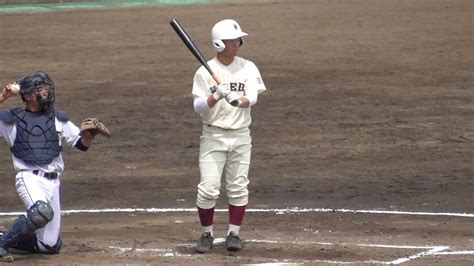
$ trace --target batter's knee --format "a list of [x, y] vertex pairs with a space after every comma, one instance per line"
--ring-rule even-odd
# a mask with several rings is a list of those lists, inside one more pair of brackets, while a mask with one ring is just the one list
[[229, 200], [229, 204], [237, 206], [241, 206], [249, 204], [248, 203], [249, 192], [246, 185], [240, 185], [234, 184], [232, 185], [228, 185], [227, 188], [227, 196]]
[[199, 183], [198, 188], [198, 195], [204, 199], [212, 200], [216, 200], [219, 197], [220, 193], [220, 180], [217, 178], [207, 178], [209, 179], [205, 179]]
[[248, 190], [244, 191], [238, 192], [229, 192], [228, 194], [229, 204], [236, 206], [243, 206], [248, 204]]
[[219, 180], [207, 180], [203, 182], [202, 182], [198, 185], [197, 206], [198, 206], [205, 209], [214, 207], [217, 199], [219, 198], [220, 192], [220, 184]]

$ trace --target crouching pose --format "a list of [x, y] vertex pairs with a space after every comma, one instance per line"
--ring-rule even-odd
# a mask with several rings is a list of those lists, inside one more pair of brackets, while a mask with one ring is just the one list
[[54, 109], [55, 95], [55, 87], [51, 78], [45, 72], [36, 72], [4, 87], [0, 95], [0, 103], [17, 95], [21, 96], [25, 108], [14, 108], [9, 111], [0, 111], [0, 137], [5, 139], [9, 146], [12, 153], [13, 166], [17, 173], [15, 182], [17, 194], [26, 208], [26, 215], [19, 216], [14, 222], [10, 229], [0, 237], [0, 258], [9, 256], [10, 247], [33, 253], [54, 254], [59, 253], [62, 243], [60, 232], [61, 225], [60, 204], [60, 179], [64, 169], [64, 162], [61, 154], [63, 149], [63, 142], [82, 151], [88, 150], [97, 131], [87, 130], [81, 130], [83, 124], [88, 126], [91, 122], [83, 122], [80, 128], [70, 121], [65, 113]]

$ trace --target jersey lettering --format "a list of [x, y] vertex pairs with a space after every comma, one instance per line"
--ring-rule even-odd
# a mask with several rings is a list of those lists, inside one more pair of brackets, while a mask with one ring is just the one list
[[233, 82], [229, 83], [230, 85], [230, 90], [233, 91], [244, 92], [245, 90], [245, 84], [241, 83], [238, 83]]

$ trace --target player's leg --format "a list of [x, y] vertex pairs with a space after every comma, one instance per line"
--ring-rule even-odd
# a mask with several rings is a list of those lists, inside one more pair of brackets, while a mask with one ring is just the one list
[[[32, 231], [18, 236], [8, 245], [13, 248], [35, 253], [40, 251], [37, 244], [38, 243], [37, 239], [36, 232], [48, 225], [52, 218], [60, 219], [60, 215], [54, 215], [55, 213], [59, 213], [59, 210], [55, 210], [50, 204], [56, 188], [59, 188], [59, 180], [50, 180], [40, 177], [28, 172], [19, 172], [16, 177], [16, 186], [17, 192], [21, 200], [27, 209], [27, 221], [37, 219], [38, 212], [42, 214], [46, 213], [49, 217], [42, 225], [32, 229]], [[18, 222], [13, 225], [15, 226]]]
[[55, 182], [53, 188], [53, 195], [49, 202], [50, 205], [54, 212], [59, 215], [54, 215], [53, 219], [44, 227], [36, 231], [38, 252], [45, 254], [56, 254], [60, 251], [62, 244], [62, 240], [60, 234], [61, 222], [61, 218], [60, 211], [61, 213], [60, 202], [60, 186], [59, 182]]
[[30, 207], [27, 212], [26, 216], [24, 215], [19, 216], [15, 221], [11, 229], [7, 232], [4, 235], [0, 240], [0, 257], [7, 255], [9, 250], [10, 246], [17, 241], [23, 238], [27, 238], [34, 234], [36, 230], [41, 228], [45, 226], [49, 221], [51, 221], [54, 215], [52, 208], [46, 202], [42, 201], [38, 201]]
[[[0, 257], [5, 256], [8, 252], [11, 245], [20, 240], [24, 238], [28, 238], [33, 234], [30, 229], [24, 230], [24, 228], [28, 222], [26, 217], [24, 215], [20, 215], [14, 222], [10, 230], [4, 234], [4, 235], [0, 240]], [[35, 202], [30, 196], [29, 190], [30, 188], [33, 195], [39, 195], [36, 191], [36, 187], [40, 186], [39, 181], [31, 177], [35, 176], [31, 173], [25, 172], [19, 172], [16, 176], [16, 187], [17, 193], [27, 209], [28, 210], [33, 206]], [[46, 202], [46, 197], [42, 197], [37, 200], [41, 200], [42, 202]]]
[[229, 200], [229, 224], [228, 235], [226, 239], [226, 248], [231, 251], [236, 251], [242, 248], [241, 242], [239, 237], [240, 229], [244, 218], [246, 206], [248, 203], [248, 187], [249, 181], [248, 177], [251, 155], [251, 138], [248, 131], [244, 131], [240, 132], [236, 132], [236, 140], [231, 152], [229, 152], [225, 169], [227, 195]]
[[218, 198], [220, 194], [221, 178], [223, 169], [226, 159], [225, 141], [213, 132], [203, 132], [201, 139], [199, 159], [200, 175], [200, 181], [198, 185], [198, 191], [196, 205], [197, 205], [199, 218], [203, 232], [197, 244], [196, 251], [200, 253], [206, 252], [213, 246], [213, 227], [214, 209]]
[[32, 234], [30, 235], [21, 237], [18, 240], [11, 244], [10, 248], [13, 249], [24, 251], [31, 253], [37, 253], [38, 251], [36, 234]]
[[237, 233], [242, 222], [245, 211], [245, 207], [248, 203], [249, 193], [248, 188], [249, 180], [248, 176], [249, 172], [251, 156], [251, 148], [252, 148], [250, 135], [248, 131], [241, 131], [236, 133], [234, 144], [231, 151], [228, 153], [226, 166], [224, 170], [226, 181], [226, 189], [230, 207], [229, 210], [229, 220], [230, 224], [235, 226], [233, 231]]

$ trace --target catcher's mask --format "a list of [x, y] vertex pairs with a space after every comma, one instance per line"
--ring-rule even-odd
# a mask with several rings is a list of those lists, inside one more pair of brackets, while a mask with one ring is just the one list
[[225, 50], [225, 45], [223, 40], [231, 40], [239, 38], [240, 40], [240, 47], [244, 41], [242, 37], [249, 35], [241, 30], [241, 26], [234, 20], [230, 19], [226, 19], [216, 23], [212, 29], [211, 37], [213, 46], [217, 52], [221, 52]]
[[[55, 87], [53, 82], [49, 75], [41, 71], [39, 71], [30, 76], [26, 76], [17, 82], [20, 86], [20, 90], [19, 93], [22, 97], [23, 101], [25, 101], [24, 94], [31, 93], [35, 93], [36, 97], [38, 103], [42, 109], [42, 111], [48, 111], [53, 109], [55, 98]], [[48, 94], [46, 98], [43, 98], [39, 91], [46, 87]]]

